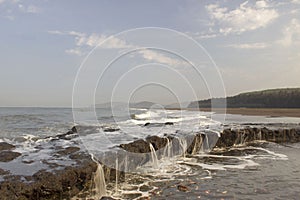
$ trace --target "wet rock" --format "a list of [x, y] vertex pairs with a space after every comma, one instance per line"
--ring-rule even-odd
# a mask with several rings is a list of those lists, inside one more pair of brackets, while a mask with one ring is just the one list
[[105, 180], [107, 182], [115, 182], [116, 178], [116, 173], [118, 177], [118, 179], [119, 182], [123, 182], [125, 179], [125, 173], [124, 171], [120, 171], [113, 168], [111, 168], [105, 165], [102, 166], [103, 168]]
[[157, 136], [148, 136], [146, 139], [147, 143], [148, 141], [148, 146], [151, 144], [149, 144], [150, 142], [156, 151], [166, 146], [167, 144], [167, 140], [166, 138], [162, 138]]
[[186, 186], [182, 185], [178, 185], [177, 188], [178, 190], [184, 192], [188, 192], [189, 190], [190, 189]]
[[22, 154], [18, 152], [8, 151], [3, 151], [1, 152], [0, 153], [0, 162], [8, 162], [13, 160], [21, 155]]
[[149, 191], [153, 189], [153, 187], [147, 185], [143, 185], [138, 189], [142, 192], [145, 192]]
[[30, 177], [26, 177], [26, 180], [30, 180], [30, 182], [23, 182], [21, 178], [17, 176], [12, 176], [7, 178], [0, 183], [0, 189], [1, 199], [8, 199], [15, 200], [13, 199], [31, 200], [46, 199], [44, 200], [61, 199], [69, 199], [77, 194], [81, 191], [90, 188], [92, 178], [92, 174], [96, 171], [97, 165], [91, 159], [87, 154], [84, 161], [82, 161], [81, 165], [76, 166], [68, 167], [62, 170], [58, 170], [51, 172], [45, 170], [41, 170], [32, 176]]
[[4, 175], [9, 174], [9, 172], [4, 170], [0, 168], [0, 175]]
[[73, 126], [71, 129], [71, 130], [73, 133], [77, 133], [77, 129], [76, 126]]
[[26, 164], [30, 164], [34, 162], [34, 160], [22, 160], [22, 162]]
[[148, 122], [144, 124], [144, 126], [148, 126], [152, 123]]
[[72, 129], [66, 133], [55, 136], [57, 137], [55, 138], [67, 140], [71, 140], [73, 138], [78, 137], [77, 130], [78, 129], [74, 126], [73, 128], [72, 126]]
[[127, 193], [129, 194], [125, 194], [122, 196], [126, 199], [135, 199], [142, 196], [142, 194], [140, 193]]
[[68, 155], [76, 152], [80, 150], [80, 148], [78, 147], [68, 147], [63, 150], [56, 152], [60, 155]]
[[15, 146], [7, 143], [5, 142], [0, 142], [0, 151], [7, 150], [11, 150], [15, 148]]
[[127, 151], [135, 153], [149, 153], [150, 151], [150, 147], [148, 142], [144, 140], [140, 139], [138, 140], [137, 140], [133, 142], [126, 144], [121, 144], [120, 147]]
[[148, 122], [143, 125], [146, 127], [159, 127], [167, 125], [174, 125], [174, 123], [172, 122], [158, 123], [152, 123]]
[[150, 200], [151, 198], [147, 196], [144, 196], [137, 199], [138, 200]]
[[71, 158], [73, 161], [74, 159], [77, 163], [81, 163], [81, 161], [84, 161], [86, 159], [87, 155], [85, 152], [77, 152], [72, 154], [68, 157]]
[[[187, 148], [186, 153], [191, 154], [195, 153], [200, 152], [202, 145], [202, 144], [205, 139], [205, 135], [200, 133], [196, 134], [196, 135], [189, 138], [188, 141], [190, 144]], [[190, 142], [191, 141], [193, 142]]]
[[246, 127], [242, 129], [225, 129], [221, 134], [221, 136], [217, 142], [216, 147], [223, 148], [231, 147], [235, 145], [244, 144], [258, 140], [262, 140], [271, 142], [280, 143], [291, 143], [300, 142], [300, 129], [294, 129], [296, 128], [288, 129], [269, 129], [265, 127], [261, 128], [253, 127]]
[[99, 199], [101, 200], [116, 200], [116, 199], [108, 196], [104, 196]]
[[121, 130], [118, 128], [108, 127], [110, 128], [104, 128], [104, 130], [102, 131], [107, 132], [113, 132]]

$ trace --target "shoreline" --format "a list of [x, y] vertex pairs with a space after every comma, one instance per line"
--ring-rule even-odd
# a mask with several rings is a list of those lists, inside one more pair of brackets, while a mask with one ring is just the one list
[[[295, 109], [277, 108], [226, 108], [226, 114], [244, 115], [251, 116], [257, 116], [276, 117], [293, 117], [300, 118], [300, 109], [296, 108]], [[224, 109], [222, 108], [213, 108], [215, 109], [207, 108], [171, 108], [167, 110], [184, 110], [197, 111], [208, 112], [212, 112], [212, 111], [218, 114], [220, 114], [224, 113]]]
[[[56, 142], [70, 140], [72, 135], [78, 137], [77, 130], [74, 126], [71, 130], [64, 134], [57, 135], [57, 137], [51, 139], [50, 141], [56, 149], [53, 153], [54, 159], [69, 158], [75, 162], [75, 165], [67, 166], [60, 166], [58, 169], [57, 166], [49, 166], [53, 170], [46, 169], [42, 169], [30, 176], [15, 175], [3, 169], [1, 174], [2, 178], [0, 182], [0, 191], [5, 199], [15, 199], [16, 196], [22, 199], [58, 199], [62, 198], [71, 199], [84, 199], [91, 196], [90, 195], [93, 178], [97, 169], [97, 165], [86, 151], [74, 144], [68, 147], [61, 147], [57, 148]], [[246, 126], [241, 129], [234, 129], [228, 128], [220, 132], [220, 137], [212, 149], [216, 148], [227, 149], [236, 145], [251, 143], [257, 141], [265, 141], [277, 143], [295, 143], [300, 142], [300, 127], [293, 127], [293, 128], [266, 126], [261, 127], [257, 126], [252, 127]], [[169, 135], [163, 137], [153, 136], [149, 136], [144, 139], [135, 140], [129, 143], [123, 143], [117, 147], [128, 152], [139, 153], [135, 160], [137, 163], [131, 161], [127, 168], [139, 166], [147, 163], [151, 161], [151, 157], [142, 155], [145, 153], [152, 153], [150, 146], [153, 146], [153, 150], [158, 151], [166, 146], [171, 149], [172, 148], [170, 155], [193, 154], [200, 151], [206, 143], [206, 134], [200, 132], [187, 139], [190, 145], [186, 147], [185, 152], [181, 152], [180, 144], [180, 140], [176, 137]], [[108, 184], [116, 181], [117, 177], [119, 182], [124, 181], [125, 173], [103, 165], [104, 174], [103, 177]], [[2, 148], [1, 153], [13, 153], [16, 147], [3, 141], [1, 145]], [[18, 158], [13, 158], [1, 162], [9, 162]], [[109, 159], [114, 159], [113, 155], [107, 154]], [[119, 163], [123, 163], [121, 157], [118, 157]], [[158, 154], [157, 159], [159, 160], [163, 154]], [[25, 165], [32, 165], [28, 161]], [[17, 157], [22, 158], [22, 155], [17, 155]], [[15, 188], [13, 191], [9, 188]]]

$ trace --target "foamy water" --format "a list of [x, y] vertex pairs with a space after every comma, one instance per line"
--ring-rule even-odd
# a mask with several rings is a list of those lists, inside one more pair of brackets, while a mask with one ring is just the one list
[[[132, 109], [129, 115], [124, 112], [118, 112], [119, 116], [113, 117], [112, 113], [105, 109], [97, 109], [96, 121], [93, 115], [93, 111], [86, 109], [79, 110], [81, 119], [77, 120], [80, 137], [69, 140], [61, 140], [51, 141], [51, 136], [67, 132], [74, 124], [71, 109], [15, 108], [0, 108], [0, 140], [16, 145], [15, 151], [23, 155], [8, 163], [0, 163], [0, 168], [7, 170], [16, 175], [31, 175], [42, 169], [49, 169], [49, 164], [55, 164], [59, 166], [70, 166], [74, 164], [72, 160], [65, 157], [58, 158], [54, 156], [55, 150], [52, 146], [61, 147], [70, 147], [77, 146], [86, 148], [97, 157], [103, 152], [115, 152], [119, 144], [127, 143], [151, 135], [157, 135], [161, 137], [168, 135], [178, 138], [180, 144], [176, 147], [168, 138], [166, 148], [155, 152], [151, 145], [150, 161], [132, 171], [129, 167], [131, 159], [130, 155], [124, 154], [123, 159], [114, 160], [112, 167], [121, 169], [128, 172], [125, 177], [125, 182], [120, 181], [119, 177], [108, 183], [103, 183], [103, 171], [99, 165], [94, 177], [95, 186], [94, 191], [97, 198], [106, 194], [123, 199], [132, 199], [150, 195], [152, 199], [223, 199], [297, 199], [300, 188], [299, 153], [299, 144], [285, 146], [269, 143], [257, 142], [255, 146], [248, 146], [240, 145], [225, 151], [221, 149], [208, 152], [216, 142], [217, 134], [226, 124], [211, 119], [211, 113], [191, 111]], [[188, 136], [193, 135], [200, 132], [206, 133], [208, 137], [200, 151], [193, 151], [193, 155], [186, 155], [185, 151], [189, 144]], [[279, 123], [279, 119], [259, 117], [243, 117], [230, 115], [230, 123], [240, 127], [244, 123]], [[298, 121], [293, 118], [287, 118], [282, 122], [294, 123]], [[187, 187], [186, 192], [178, 189], [180, 185]]]

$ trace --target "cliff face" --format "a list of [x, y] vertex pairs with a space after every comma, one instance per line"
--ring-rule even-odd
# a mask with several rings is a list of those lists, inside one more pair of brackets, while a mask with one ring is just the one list
[[213, 102], [213, 107], [218, 107], [218, 105], [222, 105], [222, 102], [227, 102], [227, 107], [230, 108], [242, 108], [240, 107], [247, 108], [300, 108], [300, 88], [294, 88], [292, 89], [277, 89], [260, 91], [254, 92], [244, 93], [234, 96], [225, 98], [216, 98], [198, 101], [193, 102], [187, 107], [192, 108], [210, 108]]

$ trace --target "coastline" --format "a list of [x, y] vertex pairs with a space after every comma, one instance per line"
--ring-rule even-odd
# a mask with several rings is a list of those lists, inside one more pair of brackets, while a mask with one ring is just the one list
[[[61, 155], [58, 157], [54, 157], [54, 159], [69, 158], [75, 161], [75, 165], [63, 167], [59, 169], [48, 171], [44, 169], [41, 170], [31, 176], [23, 176], [10, 174], [8, 171], [3, 171], [2, 176], [2, 181], [0, 181], [0, 190], [5, 199], [57, 199], [62, 198], [71, 199], [84, 199], [90, 196], [92, 182], [97, 168], [95, 163], [87, 152], [75, 146], [57, 148], [54, 155]], [[261, 127], [257, 126], [252, 127], [246, 126], [241, 129], [226, 129], [220, 133], [220, 137], [213, 149], [227, 149], [237, 145], [244, 145], [258, 141], [266, 141], [276, 143], [295, 143], [300, 142], [300, 130], [298, 126], [294, 128], [290, 127], [287, 128], [283, 127], [265, 126]], [[139, 153], [149, 153], [153, 150], [149, 149], [150, 143], [156, 152], [166, 146], [175, 147], [180, 147], [180, 143], [179, 139], [170, 135], [164, 137], [150, 136], [142, 140], [135, 140], [129, 143], [121, 144], [119, 148], [130, 152]], [[180, 150], [172, 149], [172, 155], [186, 154], [192, 154], [201, 150], [206, 140], [206, 134], [202, 133], [197, 133], [190, 138], [190, 144], [183, 153]], [[119, 182], [123, 181], [124, 173], [108, 167], [104, 166], [104, 177], [107, 184], [114, 183], [118, 176]], [[56, 135], [58, 136], [49, 140], [55, 147], [57, 142], [64, 140], [70, 140], [69, 136], [73, 136], [78, 137], [77, 131], [74, 126], [71, 130], [64, 134]], [[14, 151], [15, 147], [6, 143], [2, 143], [3, 149], [1, 152], [9, 152]], [[146, 163], [151, 162], [151, 158], [142, 156], [142, 160], [136, 159], [141, 163]], [[143, 198], [139, 192], [135, 195], [137, 195]], [[113, 159], [113, 155], [108, 157]], [[167, 144], [169, 140], [171, 145]], [[9, 160], [4, 162], [11, 162]], [[12, 190], [9, 188], [16, 188]]]
[[[300, 109], [294, 109], [276, 108], [226, 108], [226, 114], [249, 115], [247, 116], [258, 116], [277, 117], [293, 117], [300, 118]], [[212, 108], [182, 108], [184, 109], [176, 108], [172, 108], [168, 110], [186, 110], [195, 111], [212, 112]], [[213, 112], [220, 114], [224, 113], [224, 109], [222, 108], [215, 108], [214, 107]]]

